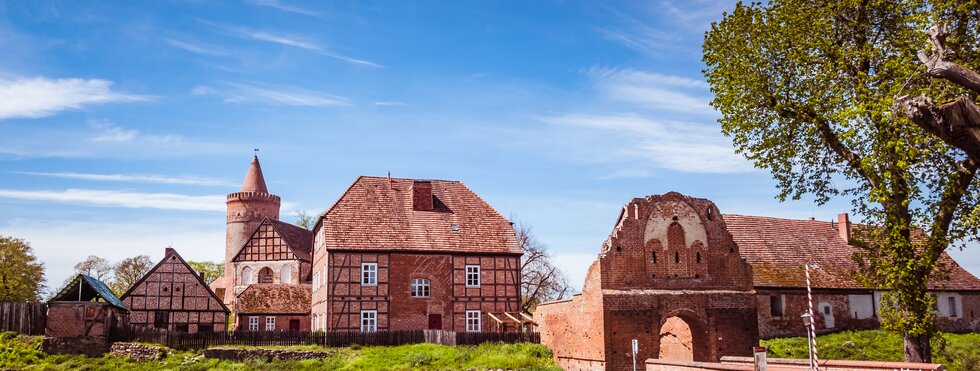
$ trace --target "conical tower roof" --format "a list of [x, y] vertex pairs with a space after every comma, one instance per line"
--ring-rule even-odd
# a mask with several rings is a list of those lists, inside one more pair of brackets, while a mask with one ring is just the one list
[[244, 192], [255, 192], [268, 193], [268, 191], [257, 156], [254, 156], [242, 186], [241, 191]]

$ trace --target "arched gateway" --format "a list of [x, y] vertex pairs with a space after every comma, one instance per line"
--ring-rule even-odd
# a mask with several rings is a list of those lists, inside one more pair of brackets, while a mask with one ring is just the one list
[[634, 199], [624, 207], [611, 234], [604, 244], [598, 258], [589, 269], [582, 293], [569, 300], [541, 304], [534, 315], [542, 334], [542, 342], [551, 347], [561, 366], [567, 369], [594, 369], [623, 370], [632, 369], [631, 341], [638, 340], [637, 364], [649, 358], [663, 358], [700, 361], [715, 361], [726, 355], [751, 355], [752, 347], [758, 343], [757, 306], [750, 267], [741, 257], [715, 205], [708, 200], [693, 198], [672, 192], [664, 195]]

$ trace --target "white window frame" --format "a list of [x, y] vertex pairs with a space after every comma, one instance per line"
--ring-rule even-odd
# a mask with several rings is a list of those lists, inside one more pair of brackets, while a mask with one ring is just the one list
[[465, 320], [466, 332], [481, 332], [482, 328], [482, 316], [481, 311], [477, 310], [466, 310], [465, 313]]
[[481, 286], [481, 281], [480, 277], [481, 273], [481, 267], [478, 265], [465, 265], [465, 287], [472, 288], [477, 288]]
[[291, 266], [287, 265], [284, 265], [280, 270], [280, 283], [283, 284], [290, 284], [291, 282], [291, 275], [292, 271]]
[[411, 280], [410, 289], [410, 296], [416, 298], [426, 298], [430, 297], [430, 280], [425, 278], [415, 278]]
[[259, 327], [259, 323], [258, 316], [252, 316], [248, 317], [248, 330], [251, 331], [258, 331]]
[[363, 310], [359, 313], [361, 314], [360, 321], [360, 332], [377, 332], [377, 310]]
[[275, 329], [275, 324], [276, 320], [275, 316], [266, 316], [265, 327], [265, 331], [274, 331]]
[[947, 305], [949, 306], [948, 310], [949, 318], [960, 318], [959, 313], [957, 310], [957, 301], [958, 301], [955, 296], [948, 296], [947, 299]]
[[361, 286], [377, 286], [378, 282], [378, 263], [361, 263]]

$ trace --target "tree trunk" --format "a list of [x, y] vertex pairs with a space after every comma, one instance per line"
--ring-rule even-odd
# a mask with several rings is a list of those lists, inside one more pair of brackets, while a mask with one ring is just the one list
[[904, 335], [904, 357], [906, 362], [932, 363], [930, 336], [916, 336]]

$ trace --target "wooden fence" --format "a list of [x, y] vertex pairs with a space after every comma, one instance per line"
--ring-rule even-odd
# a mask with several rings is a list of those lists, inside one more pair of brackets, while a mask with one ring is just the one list
[[46, 303], [0, 302], [0, 331], [13, 331], [31, 335], [43, 335], [45, 330], [47, 309]]
[[110, 334], [110, 341], [136, 341], [162, 344], [175, 349], [205, 349], [210, 347], [230, 345], [247, 346], [270, 346], [315, 345], [334, 347], [344, 347], [356, 344], [367, 346], [390, 346], [430, 342], [451, 345], [473, 345], [491, 341], [514, 343], [519, 342], [541, 342], [538, 333], [497, 333], [493, 332], [459, 333], [450, 331], [414, 330], [365, 332], [355, 331], [335, 331], [331, 332], [315, 331], [262, 331], [206, 332], [190, 334], [137, 326], [113, 328]]

